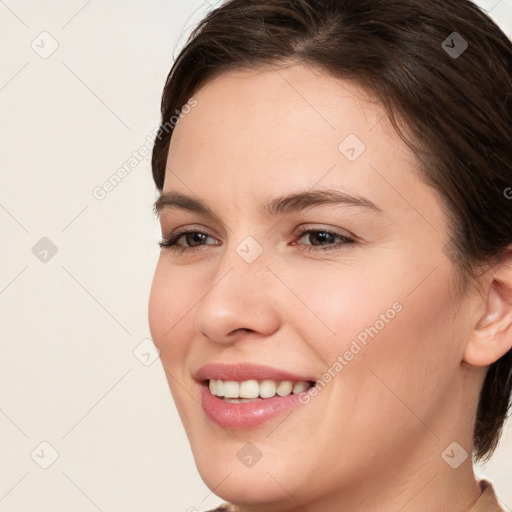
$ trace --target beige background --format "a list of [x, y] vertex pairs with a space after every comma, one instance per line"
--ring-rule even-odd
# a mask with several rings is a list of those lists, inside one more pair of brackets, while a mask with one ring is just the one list
[[[0, 200], [0, 512], [188, 511], [209, 509], [221, 501], [200, 480], [158, 358], [153, 365], [147, 314], [149, 290], [158, 255], [159, 226], [150, 209], [156, 196], [151, 176], [149, 155], [139, 162], [128, 159], [149, 141], [158, 122], [160, 94], [175, 51], [194, 23], [211, 8], [207, 1], [154, 0], [147, 2], [103, 0], [38, 1], [0, 0], [0, 31], [3, 49], [0, 69], [1, 177]], [[494, 459], [478, 472], [493, 481], [506, 510], [512, 510], [512, 429], [510, 423]], [[512, 35], [512, 0], [478, 2]], [[124, 163], [131, 172], [100, 201], [97, 190]]]

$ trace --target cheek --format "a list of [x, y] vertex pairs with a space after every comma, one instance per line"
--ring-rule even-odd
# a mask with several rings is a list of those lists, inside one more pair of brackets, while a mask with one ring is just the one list
[[190, 295], [190, 284], [187, 285], [183, 278], [183, 273], [175, 272], [161, 259], [157, 264], [151, 288], [148, 307], [148, 319], [152, 340], [160, 351], [160, 357], [168, 384], [173, 400], [187, 432], [189, 432], [191, 423], [190, 415], [191, 410], [186, 406], [192, 390], [185, 389], [187, 379], [185, 362], [190, 349], [190, 328], [193, 311]]
[[[299, 306], [289, 310], [290, 321], [299, 328], [302, 336], [318, 356], [325, 371], [345, 375], [343, 386], [348, 384], [346, 379], [359, 383], [353, 391], [361, 392], [360, 381], [362, 372], [370, 379], [365, 391], [374, 396], [376, 407], [380, 399], [379, 392], [392, 394], [385, 385], [414, 401], [428, 395], [434, 395], [453, 378], [460, 362], [459, 353], [463, 336], [458, 326], [456, 302], [450, 293], [451, 279], [447, 267], [440, 266], [421, 286], [415, 287], [429, 271], [420, 272], [405, 262], [395, 262], [394, 270], [374, 274], [354, 265], [347, 265], [334, 272], [332, 268], [318, 272], [301, 274], [312, 277], [295, 281], [292, 286], [307, 308]], [[341, 364], [338, 356], [344, 357]], [[385, 382], [379, 383], [378, 376]]]
[[399, 316], [403, 314], [403, 307], [400, 302], [401, 296], [399, 288], [395, 286], [396, 290], [384, 283], [375, 276], [368, 276], [368, 271], [351, 261], [345, 265], [314, 270], [310, 269], [287, 276], [287, 282], [301, 300], [292, 302], [293, 306], [287, 306], [290, 323], [300, 329], [299, 334], [322, 355], [325, 362], [334, 362], [338, 356], [353, 347], [355, 353], [358, 348], [353, 345], [354, 340], [362, 348], [369, 346], [371, 340], [380, 338], [388, 331]]
[[188, 350], [188, 344], [184, 335], [184, 328], [190, 324], [193, 312], [193, 303], [190, 291], [190, 285], [185, 282], [181, 273], [170, 271], [161, 259], [157, 265], [153, 279], [148, 306], [148, 321], [153, 341], [160, 351], [162, 361], [167, 369], [169, 364], [175, 366], [180, 365]]

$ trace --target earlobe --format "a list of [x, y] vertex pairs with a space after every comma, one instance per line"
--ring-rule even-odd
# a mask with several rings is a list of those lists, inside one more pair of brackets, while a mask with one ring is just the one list
[[487, 294], [482, 296], [484, 303], [484, 313], [477, 318], [466, 347], [464, 354], [464, 363], [475, 366], [487, 366], [495, 362], [512, 348], [512, 254], [507, 254], [498, 265], [490, 270], [492, 277], [486, 286]]

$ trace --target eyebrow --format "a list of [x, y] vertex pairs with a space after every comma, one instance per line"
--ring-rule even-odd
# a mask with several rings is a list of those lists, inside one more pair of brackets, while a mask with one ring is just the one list
[[[279, 214], [285, 214], [304, 211], [311, 207], [323, 205], [343, 205], [354, 206], [368, 209], [380, 213], [384, 213], [378, 206], [368, 199], [360, 196], [356, 196], [336, 190], [313, 190], [294, 193], [284, 196], [278, 197], [265, 204], [261, 205], [261, 212], [266, 215], [275, 216]], [[153, 210], [157, 216], [165, 208], [175, 208], [203, 214], [218, 219], [218, 217], [208, 206], [199, 200], [182, 194], [175, 191], [171, 191], [160, 194], [161, 195], [154, 204]]]

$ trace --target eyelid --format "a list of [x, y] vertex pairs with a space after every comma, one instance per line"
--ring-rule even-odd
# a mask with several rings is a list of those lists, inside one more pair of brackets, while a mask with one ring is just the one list
[[338, 253], [357, 244], [358, 242], [357, 238], [351, 234], [348, 236], [340, 232], [338, 228], [313, 227], [309, 226], [301, 226], [300, 232], [296, 235], [296, 239], [299, 240], [311, 233], [326, 233], [330, 236], [337, 237], [342, 241], [325, 245], [319, 244], [320, 245], [310, 244], [298, 244], [294, 240], [293, 245], [299, 246], [301, 250], [319, 255], [326, 254], [330, 252]]
[[[218, 238], [216, 234], [213, 234], [211, 229], [207, 228], [202, 225], [198, 224], [186, 224], [170, 230], [171, 234], [170, 233], [169, 237], [176, 237], [184, 233], [190, 233], [188, 232], [194, 233], [199, 232], [216, 239]], [[163, 228], [161, 232], [164, 232]]]
[[347, 230], [342, 228], [319, 224], [304, 224], [299, 226], [296, 230], [297, 234], [305, 233], [303, 231], [311, 231], [320, 232], [324, 231], [341, 236], [352, 239], [356, 240], [359, 238]]

